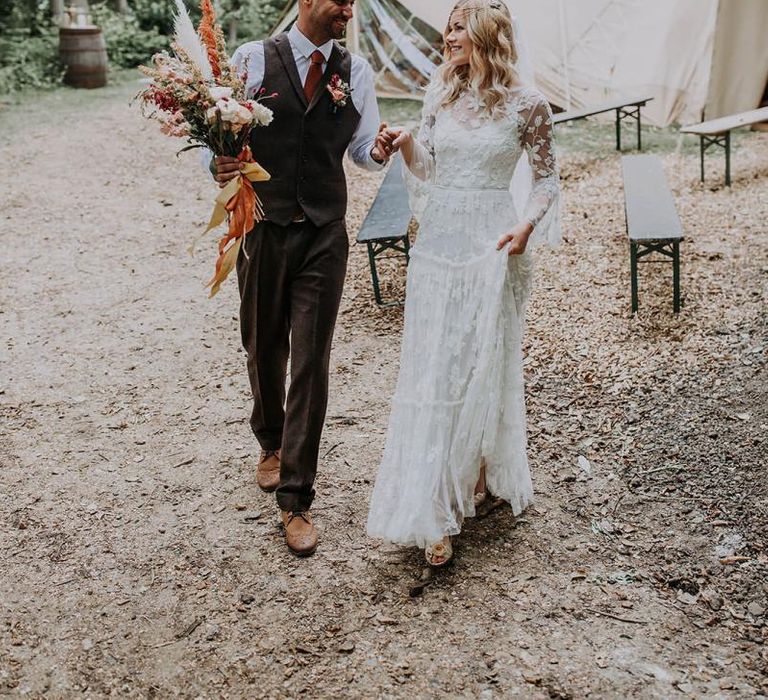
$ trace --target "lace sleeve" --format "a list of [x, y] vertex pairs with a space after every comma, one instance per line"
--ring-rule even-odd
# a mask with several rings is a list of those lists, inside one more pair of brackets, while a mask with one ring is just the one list
[[410, 208], [415, 218], [419, 220], [422, 216], [427, 206], [428, 199], [435, 179], [436, 170], [434, 136], [439, 100], [438, 89], [434, 79], [428, 86], [425, 94], [421, 121], [418, 133], [414, 141], [413, 155], [410, 163], [404, 163], [404, 176], [409, 195]]
[[533, 187], [527, 203], [523, 217], [535, 227], [540, 223], [560, 194], [554, 144], [552, 112], [546, 100], [539, 100], [528, 113], [522, 136], [522, 144], [527, 154], [533, 177]]
[[556, 160], [552, 112], [545, 98], [538, 93], [533, 93], [532, 98], [521, 113], [523, 125], [520, 134], [521, 144], [527, 157], [531, 172], [531, 187], [523, 209], [522, 220], [530, 222], [535, 229], [531, 239], [535, 242], [547, 242], [551, 245], [556, 245], [561, 238], [559, 177]]
[[427, 182], [433, 182], [435, 174], [434, 132], [435, 128], [438, 102], [435, 85], [430, 82], [425, 95], [421, 121], [418, 134], [414, 141], [414, 152], [412, 160], [408, 167], [412, 174], [421, 180]]

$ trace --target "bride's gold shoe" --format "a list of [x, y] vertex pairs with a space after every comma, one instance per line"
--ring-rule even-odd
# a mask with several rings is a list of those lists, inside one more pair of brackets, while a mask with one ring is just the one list
[[452, 545], [450, 536], [445, 536], [441, 541], [430, 545], [425, 548], [425, 559], [429, 565], [436, 568], [444, 566], [449, 562], [453, 555]]
[[486, 480], [486, 468], [487, 464], [485, 458], [481, 458], [478, 480], [475, 487], [474, 498], [474, 506], [476, 510], [485, 504], [489, 496]]

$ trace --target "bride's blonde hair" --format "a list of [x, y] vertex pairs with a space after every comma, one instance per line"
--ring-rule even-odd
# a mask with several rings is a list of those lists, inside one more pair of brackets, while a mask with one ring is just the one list
[[[453, 8], [444, 35], [445, 46], [444, 53], [445, 61], [440, 74], [445, 90], [445, 96], [442, 102], [445, 107], [456, 101], [464, 90], [468, 88], [480, 103], [492, 114], [502, 111], [509, 97], [509, 91], [518, 84], [519, 79], [515, 66], [518, 56], [514, 40], [513, 19], [504, 0], [459, 0]], [[449, 63], [450, 53], [447, 43], [447, 38], [451, 31], [450, 22], [458, 11], [463, 14], [472, 48], [468, 65], [454, 66]]]

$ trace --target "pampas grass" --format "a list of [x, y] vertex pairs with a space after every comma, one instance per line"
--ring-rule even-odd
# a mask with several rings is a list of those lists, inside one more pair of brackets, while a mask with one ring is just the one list
[[175, 42], [182, 48], [189, 58], [199, 69], [205, 80], [213, 80], [213, 71], [208, 56], [207, 50], [194, 27], [184, 4], [183, 0], [175, 0], [177, 11], [174, 21]]

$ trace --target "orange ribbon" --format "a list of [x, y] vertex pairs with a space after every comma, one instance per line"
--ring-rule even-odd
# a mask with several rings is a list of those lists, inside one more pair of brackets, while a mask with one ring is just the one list
[[213, 297], [219, 290], [222, 283], [234, 268], [244, 238], [264, 216], [262, 205], [253, 188], [252, 182], [270, 180], [270, 175], [254, 161], [249, 147], [245, 146], [237, 157], [242, 164], [240, 174], [228, 183], [217, 198], [217, 204], [205, 233], [228, 219], [228, 233], [220, 239], [218, 246], [219, 255], [215, 267], [215, 273], [206, 286], [211, 288], [209, 297]]

